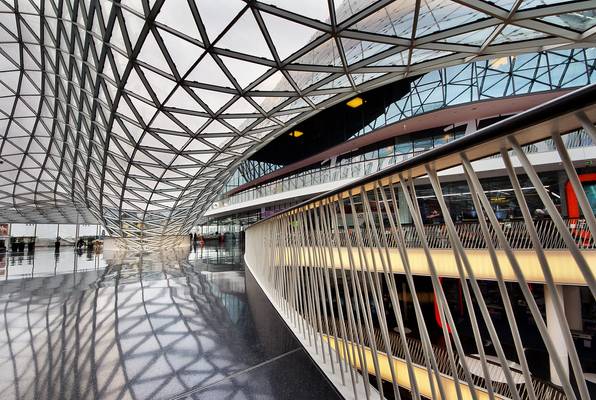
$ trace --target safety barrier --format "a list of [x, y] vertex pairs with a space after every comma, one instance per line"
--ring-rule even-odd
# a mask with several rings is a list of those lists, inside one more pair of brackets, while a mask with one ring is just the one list
[[[596, 143], [596, 86], [591, 85], [403, 162], [391, 168], [321, 196], [255, 224], [246, 231], [246, 265], [273, 304], [323, 369], [337, 382], [344, 395], [401, 398], [399, 387], [409, 389], [413, 398], [452, 399], [510, 398], [515, 399], [590, 399], [583, 365], [575, 345], [563, 301], [563, 283], [584, 286], [592, 302], [596, 296], [594, 240], [591, 233], [596, 231], [596, 219], [588, 197], [562, 136], [583, 127]], [[565, 174], [577, 200], [581, 217], [566, 219], [522, 147], [551, 138], [560, 159], [560, 174]], [[500, 154], [521, 221], [503, 222], [498, 216], [475, 168], [477, 161]], [[477, 221], [467, 225], [453, 220], [442, 190], [446, 180], [440, 172], [458, 167], [471, 195]], [[443, 223], [425, 226], [416, 188], [422, 182], [430, 184]], [[552, 385], [538, 379], [526, 342], [537, 339], [547, 355]], [[543, 205], [543, 218], [538, 220], [528, 203], [528, 194], [520, 182], [522, 177], [531, 183], [534, 193]], [[458, 283], [460, 315], [456, 315], [444, 281], [447, 277]], [[494, 318], [485, 280], [491, 280], [499, 299], [500, 319]], [[427, 305], [422, 299], [430, 286], [435, 319], [440, 328], [429, 324]], [[541, 299], [532, 290], [530, 282], [540, 282], [544, 293]], [[451, 272], [447, 275], [438, 254], [449, 258]], [[520, 315], [519, 304], [513, 302], [514, 294], [520, 296], [525, 314]], [[528, 323], [538, 337], [526, 336]], [[398, 338], [406, 338], [396, 347], [395, 331]], [[412, 225], [402, 225], [407, 216]], [[542, 299], [545, 303], [546, 319], [543, 314]]]

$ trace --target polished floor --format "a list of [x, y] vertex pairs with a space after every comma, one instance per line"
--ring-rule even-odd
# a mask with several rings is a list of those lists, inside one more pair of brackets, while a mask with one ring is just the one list
[[195, 249], [189, 254], [144, 255], [115, 260], [96, 254], [63, 251], [56, 257], [52, 251], [38, 251], [33, 257], [0, 255], [0, 399], [337, 399], [340, 397], [314, 364], [274, 311], [250, 275], [241, 266], [241, 251], [235, 247], [207, 247]]

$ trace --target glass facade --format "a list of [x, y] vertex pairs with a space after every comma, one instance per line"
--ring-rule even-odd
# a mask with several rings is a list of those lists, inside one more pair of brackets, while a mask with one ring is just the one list
[[[280, 0], [208, 2], [183, 1], [149, 2], [75, 2], [66, 6], [54, 0], [8, 2], [0, 13], [1, 142], [0, 147], [0, 220], [17, 222], [74, 223], [78, 220], [103, 225], [112, 233], [134, 238], [186, 232], [210, 205], [241, 161], [296, 123], [356, 94], [406, 77], [426, 74], [420, 84], [437, 81], [437, 76], [427, 72], [488, 57], [494, 60], [470, 75], [474, 79], [483, 77], [482, 93], [476, 95], [473, 90], [422, 93], [422, 102], [431, 106], [498, 93], [508, 95], [522, 89], [523, 70], [512, 85], [502, 83], [498, 71], [526, 61], [502, 62], [503, 58], [555, 47], [585, 47], [583, 35], [593, 27], [593, 5], [589, 2], [526, 0], [520, 8], [512, 2], [475, 2], [474, 6], [448, 0], [376, 2], [367, 0], [350, 0], [333, 2]], [[418, 112], [419, 104], [411, 103], [390, 108], [383, 124], [404, 113]], [[572, 81], [568, 70], [551, 70], [549, 64], [561, 64], [550, 56], [544, 70], [553, 80]], [[541, 74], [527, 78], [528, 86], [549, 88]], [[450, 69], [445, 81], [467, 80], [467, 75]]]
[[[480, 101], [583, 86], [594, 82], [596, 78], [596, 48], [588, 48], [534, 53], [481, 61], [434, 70], [418, 78], [412, 83], [409, 94], [395, 102], [386, 105], [385, 110], [377, 119], [361, 128], [353, 137], [363, 136], [385, 126], [425, 113], [452, 106]], [[280, 168], [269, 163], [268, 167], [256, 166], [254, 161], [248, 160], [242, 163], [226, 186], [226, 191]], [[397, 142], [396, 154], [409, 154], [424, 151], [453, 139], [448, 133], [445, 137], [435, 136], [432, 144], [427, 137], [413, 142], [409, 141], [405, 143]], [[253, 170], [252, 174], [241, 173], [246, 170]]]

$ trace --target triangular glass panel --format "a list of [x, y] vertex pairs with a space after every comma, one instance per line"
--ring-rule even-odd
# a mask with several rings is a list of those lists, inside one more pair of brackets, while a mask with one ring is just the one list
[[370, 65], [373, 66], [406, 66], [408, 61], [408, 56], [409, 50], [405, 50], [384, 58]]
[[231, 100], [235, 96], [231, 94], [215, 91], [197, 88], [191, 88], [204, 103], [210, 108], [212, 112], [216, 113], [222, 106]]
[[341, 76], [337, 78], [332, 81], [327, 83], [319, 88], [320, 89], [332, 89], [350, 87], [351, 85], [350, 81], [349, 80], [346, 75], [341, 75]]
[[233, 126], [241, 132], [252, 123], [257, 119], [255, 118], [226, 118], [225, 121], [229, 124]]
[[214, 41], [223, 30], [238, 14], [242, 10], [246, 4], [239, 0], [212, 1], [208, 0], [199, 0], [201, 1], [196, 1], [198, 9], [210, 40]]
[[288, 81], [281, 71], [277, 71], [267, 78], [252, 90], [259, 91], [290, 91], [294, 92], [294, 89]]
[[291, 77], [301, 90], [309, 87], [330, 75], [329, 73], [322, 72], [300, 71], [296, 71], [292, 70], [288, 71]]
[[298, 64], [315, 65], [328, 66], [340, 66], [342, 65], [339, 51], [333, 38], [328, 40], [299, 58], [293, 63]]
[[313, 103], [317, 105], [330, 98], [334, 96], [335, 95], [329, 94], [322, 94], [324, 95], [311, 96], [307, 96]]
[[387, 6], [378, 10], [373, 14], [368, 16], [356, 23], [354, 27], [358, 30], [366, 32], [409, 39], [411, 35], [416, 3], [415, 1], [395, 1]]
[[158, 30], [163, 40], [170, 57], [173, 61], [179, 74], [183, 77], [191, 66], [197, 61], [199, 57], [204, 51], [203, 49], [188, 41], [170, 33], [164, 30]]
[[234, 51], [268, 59], [273, 59], [270, 49], [252, 13], [248, 9], [234, 24], [216, 44], [217, 48], [225, 48]]
[[0, 73], [0, 81], [6, 85], [12, 92], [16, 92], [18, 83], [19, 82], [20, 72], [18, 71], [7, 71], [9, 72], [4, 72]]
[[[558, 0], [523, 0], [523, 1], [519, 9], [525, 9], [537, 7], [542, 7], [551, 3], [553, 3], [557, 1]], [[502, 0], [498, 2], [500, 3], [502, 1], [505, 3], [510, 4], [509, 7], [512, 6], [510, 5], [516, 1], [512, 0]], [[498, 5], [501, 6], [501, 4]]]
[[233, 85], [225, 74], [213, 58], [211, 54], [207, 53], [195, 67], [191, 71], [186, 78], [186, 80], [218, 86], [225, 87], [233, 87]]
[[165, 106], [181, 109], [186, 109], [200, 112], [204, 110], [200, 104], [186, 91], [184, 87], [180, 86], [172, 93]]
[[[123, 126], [122, 127], [126, 129], [130, 136], [130, 140], [134, 142], [135, 143], [139, 142], [143, 133], [143, 129], [135, 124], [126, 120], [125, 119], [116, 117], [115, 120], [120, 122], [119, 123]], [[117, 124], [112, 125], [115, 127]]]
[[168, 143], [169, 144], [175, 149], [181, 149], [188, 143], [189, 139], [189, 137], [185, 135], [177, 135], [161, 133], [159, 135], [161, 139]]
[[338, 1], [335, 2], [335, 8], [336, 16], [338, 23], [342, 22], [356, 14], [364, 10], [368, 7], [379, 1], [380, 0], [362, 0], [358, 1], [346, 1], [342, 2]]
[[[39, 13], [35, 13], [36, 15], [23, 14], [23, 11], [19, 8], [19, 12], [21, 13], [20, 18], [22, 18], [21, 23], [21, 38], [26, 42], [30, 41], [34, 43], [39, 41], [40, 33], [40, 26], [41, 26]], [[30, 31], [30, 33], [25, 33], [26, 30]], [[19, 3], [22, 4], [22, 2]]]
[[274, 115], [274, 118], [282, 122], [283, 123], [285, 123], [289, 121], [295, 117], [300, 115], [300, 113], [292, 113], [288, 114]]
[[[19, 3], [19, 12], [23, 13], [22, 12], [34, 14], [39, 14], [39, 5], [37, 2], [33, 2], [37, 5], [34, 6], [30, 0], [21, 0]], [[0, 6], [0, 10], [8, 12], [12, 10], [7, 6]], [[12, 1], [7, 4], [13, 3]]]
[[259, 113], [252, 104], [247, 101], [244, 97], [240, 97], [228, 108], [223, 112], [226, 114], [242, 114]]
[[205, 164], [212, 158], [214, 153], [205, 153], [201, 154], [193, 154], [192, 157], [193, 158], [204, 164]]
[[286, 58], [302, 48], [309, 43], [316, 37], [322, 34], [322, 32], [293, 21], [263, 12], [261, 14], [279, 57], [282, 61]]
[[224, 57], [220, 57], [233, 76], [241, 87], [244, 88], [266, 72], [270, 67], [263, 65], [228, 57]]
[[302, 98], [299, 98], [287, 105], [283, 108], [283, 110], [287, 110], [296, 109], [306, 108], [310, 109], [310, 105]]
[[162, 102], [167, 98], [177, 84], [175, 82], [165, 77], [146, 68], [142, 68], [142, 72], [143, 72], [151, 88], [156, 94], [159, 101]]
[[123, 4], [127, 7], [139, 13], [144, 15], [145, 13], [142, 1], [140, 0], [128, 0]]
[[268, 97], [250, 96], [266, 113], [270, 111], [288, 99], [288, 97]]
[[209, 133], [228, 133], [231, 131], [228, 127], [224, 125], [219, 121], [218, 120], [214, 120], [201, 132], [202, 134]]
[[165, 57], [154, 36], [152, 31], [148, 33], [148, 34], [143, 43], [143, 45], [137, 57], [137, 59], [163, 71], [169, 74], [170, 70], [169, 65]]
[[186, 157], [182, 156], [178, 156], [174, 161], [174, 165], [196, 165], [196, 163], [192, 160]]
[[[11, 96], [15, 94], [5, 86], [2, 81], [3, 79], [3, 74], [0, 73], [0, 98], [4, 98], [7, 96]], [[6, 115], [7, 115], [5, 109], [0, 109], [0, 112]]]
[[122, 15], [124, 19], [128, 35], [132, 48], [134, 48], [141, 32], [144, 26], [144, 19], [142, 19], [136, 15], [122, 8]]
[[117, 112], [117, 113], [131, 119], [136, 120], [136, 117], [134, 113], [131, 109], [125, 99], [124, 95], [120, 100], [118, 105]]
[[306, 17], [324, 22], [329, 23], [330, 19], [329, 13], [328, 2], [319, 0], [303, 0], [299, 1], [291, 0], [267, 0], [263, 2], [274, 5], [279, 8], [287, 10], [296, 14], [305, 16]]
[[[41, 66], [37, 59], [32, 56], [29, 51], [24, 50], [23, 53], [23, 60], [22, 64], [25, 70], [29, 73], [30, 73], [34, 70], [40, 70]], [[30, 48], [30, 46], [26, 46], [26, 50]], [[16, 68], [13, 65], [12, 69]]]
[[201, 151], [214, 151], [212, 150], [214, 149], [200, 140], [194, 139], [184, 148], [184, 152]]
[[[268, 119], [264, 119], [264, 120], [253, 128], [255, 130], [266, 128], [274, 126], [278, 126], [278, 125], [275, 121]], [[238, 143], [238, 141], [234, 143]]]
[[138, 95], [152, 102], [152, 99], [150, 95], [135, 69], [134, 67], [130, 73], [126, 83], [125, 89], [130, 92]]
[[481, 46], [488, 38], [493, 32], [497, 28], [494, 26], [489, 27], [481, 29], [446, 38], [447, 39], [439, 40], [442, 42], [460, 44], [476, 46]]
[[181, 127], [179, 126], [163, 112], [159, 112], [153, 120], [151, 124], [151, 128], [168, 130], [179, 131], [181, 130]]
[[[138, 121], [147, 124], [151, 121], [157, 110], [153, 105], [153, 103], [149, 104], [138, 99], [132, 96], [129, 96], [130, 101], [132, 102], [135, 108], [142, 118], [142, 121]], [[122, 104], [123, 100], [122, 98], [119, 103]], [[120, 110], [120, 104], [119, 107]]]
[[186, 0], [181, 0], [179, 1], [165, 1], [162, 6], [156, 20], [192, 38], [200, 39], [199, 31], [192, 12]]
[[260, 140], [264, 138], [276, 130], [261, 130], [263, 131], [256, 132], [250, 135], [252, 137], [256, 139]]
[[392, 47], [391, 45], [382, 43], [341, 38], [342, 44], [347, 61], [349, 65], [356, 63], [368, 58]]
[[416, 37], [420, 37], [429, 35], [439, 31], [442, 31], [474, 22], [483, 19], [488, 18], [487, 14], [475, 10], [452, 1], [438, 0], [426, 0], [420, 4], [420, 8], [416, 33]]
[[506, 25], [501, 32], [490, 44], [493, 45], [504, 43], [508, 43], [524, 41], [548, 36], [544, 33], [521, 27], [512, 25]]
[[3, 71], [17, 69], [19, 68], [18, 64], [15, 64], [4, 56], [5, 55], [0, 54], [0, 71]]
[[353, 80], [355, 84], [356, 85], [360, 85], [364, 83], [377, 78], [384, 75], [384, 73], [363, 73], [359, 74], [351, 74]]
[[416, 64], [427, 61], [432, 60], [436, 58], [443, 57], [454, 53], [450, 51], [444, 51], [425, 49], [418, 49], [416, 48], [412, 50], [412, 57], [411, 64]]
[[208, 118], [200, 116], [181, 113], [172, 113], [174, 117], [180, 121], [192, 132], [196, 132], [200, 128], [207, 122]]
[[[119, 20], [117, 19], [116, 19], [112, 29], [112, 32], [109, 43], [110, 46], [115, 47], [125, 52], [126, 52], [126, 48], [122, 32], [120, 26]], [[105, 16], [104, 19], [106, 18]]]
[[[164, 144], [158, 139], [153, 135], [157, 135], [161, 136], [161, 134], [155, 133], [155, 134], [149, 131], [147, 131], [143, 137], [141, 144], [143, 147], [164, 148]], [[135, 153], [135, 161], [138, 157], [138, 151], [136, 155]]]

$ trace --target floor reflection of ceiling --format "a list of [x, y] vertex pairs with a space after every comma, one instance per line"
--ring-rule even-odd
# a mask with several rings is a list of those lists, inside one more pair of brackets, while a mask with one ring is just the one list
[[[102, 271], [90, 271], [6, 282], [0, 285], [0, 308], [2, 312], [0, 323], [0, 397], [4, 399], [17, 398], [167, 398], [195, 387], [219, 381], [258, 362], [260, 354], [246, 336], [246, 299], [238, 282], [242, 280], [242, 272], [227, 272], [230, 283], [219, 288], [217, 280], [193, 271], [192, 266], [154, 265], [141, 267], [127, 265], [111, 266]], [[231, 286], [234, 294], [228, 293]]]

